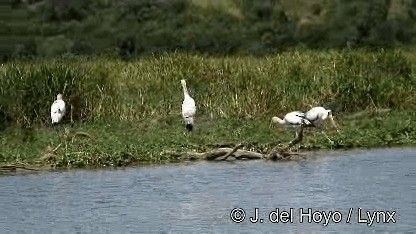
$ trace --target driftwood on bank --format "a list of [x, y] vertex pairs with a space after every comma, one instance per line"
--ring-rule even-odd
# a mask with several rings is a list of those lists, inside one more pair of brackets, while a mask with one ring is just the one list
[[264, 158], [264, 155], [260, 153], [245, 150], [237, 149], [240, 147], [237, 147], [233, 148], [220, 148], [216, 149], [206, 152], [202, 153], [192, 152], [188, 152], [184, 154], [184, 158], [195, 159], [218, 160], [223, 160], [244, 159], [260, 159]]
[[13, 165], [3, 165], [5, 166], [0, 166], [0, 175], [8, 175], [23, 174], [34, 172], [38, 172], [39, 170], [35, 168], [25, 167], [27, 166]]
[[269, 159], [278, 160], [285, 159], [290, 157], [294, 154], [290, 152], [290, 148], [299, 143], [303, 140], [303, 127], [302, 125], [300, 131], [296, 136], [296, 138], [289, 142], [287, 146], [280, 147], [276, 147], [272, 149], [268, 155], [269, 157]]
[[238, 147], [233, 148], [220, 148], [201, 153], [199, 152], [187, 152], [183, 153], [165, 152], [177, 156], [178, 159], [191, 160], [201, 160], [222, 161], [245, 160], [245, 159], [250, 160], [257, 160], [262, 159], [269, 160], [277, 160], [288, 159], [294, 156], [298, 156], [298, 153], [291, 152], [281, 148], [277, 149], [276, 148], [269, 153], [261, 153], [242, 149], [238, 149]]
[[298, 158], [299, 154], [294, 152], [291, 152], [290, 148], [297, 144], [301, 142], [303, 138], [303, 129], [302, 127], [299, 133], [296, 138], [291, 141], [285, 146], [277, 146], [273, 148], [273, 149], [266, 153], [262, 153], [241, 149], [245, 144], [239, 144], [233, 148], [227, 147], [222, 147], [205, 152], [187, 152], [183, 153], [169, 152], [164, 152], [174, 156], [175, 156], [179, 159], [192, 160], [196, 160], [200, 159], [218, 161], [228, 161], [249, 159], [250, 160], [262, 159], [269, 160], [277, 160], [294, 159]]

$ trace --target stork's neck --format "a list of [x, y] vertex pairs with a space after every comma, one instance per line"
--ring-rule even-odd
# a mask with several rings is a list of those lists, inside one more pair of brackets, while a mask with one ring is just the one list
[[185, 98], [187, 96], [189, 96], [188, 90], [187, 89], [186, 84], [182, 84], [184, 94]]
[[272, 120], [274, 123], [284, 124], [286, 122], [278, 117], [273, 117]]
[[285, 121], [279, 118], [277, 120], [279, 124], [285, 124]]

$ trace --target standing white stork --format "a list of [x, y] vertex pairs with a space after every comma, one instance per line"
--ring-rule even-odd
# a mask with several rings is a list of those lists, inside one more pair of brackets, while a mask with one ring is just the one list
[[66, 109], [65, 104], [65, 103], [62, 98], [62, 94], [58, 94], [56, 99], [51, 106], [51, 116], [52, 126], [61, 122], [65, 114]]
[[186, 85], [186, 81], [183, 79], [182, 78], [181, 82], [183, 90], [184, 95], [184, 99], [182, 103], [182, 114], [185, 124], [186, 129], [190, 132], [193, 130], [194, 121], [194, 117], [196, 112], [196, 108], [194, 99], [189, 95]]
[[311, 125], [309, 121], [305, 119], [305, 114], [302, 112], [298, 111], [294, 111], [289, 113], [287, 113], [282, 120], [278, 117], [272, 117], [272, 122], [281, 124], [295, 131], [296, 137], [298, 137], [301, 130], [303, 126], [307, 125]]
[[314, 107], [305, 113], [305, 118], [312, 124], [311, 126], [315, 127], [321, 130], [322, 134], [330, 141], [331, 145], [333, 142], [326, 134], [323, 129], [323, 124], [329, 116], [329, 118], [333, 126], [337, 129], [337, 132], [339, 132], [332, 115], [332, 111], [323, 107], [317, 106], [319, 107]]

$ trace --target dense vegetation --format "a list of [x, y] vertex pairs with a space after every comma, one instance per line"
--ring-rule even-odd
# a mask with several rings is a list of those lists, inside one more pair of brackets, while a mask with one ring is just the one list
[[47, 57], [65, 54], [87, 54], [108, 53], [117, 54], [125, 58], [133, 58], [138, 56], [169, 51], [181, 51], [219, 54], [242, 53], [260, 53], [285, 50], [290, 47], [328, 48], [383, 47], [415, 44], [416, 35], [416, 3], [411, 0], [391, 0], [373, 1], [359, 0], [341, 1], [319, 0], [134, 0], [65, 0], [15, 0], [0, 2], [0, 52], [3, 59], [27, 57]]
[[[171, 151], [204, 150], [226, 143], [232, 145], [242, 142], [263, 153], [278, 143], [286, 143], [294, 137], [291, 133], [281, 128], [270, 129], [270, 118], [275, 115], [282, 116], [291, 110], [306, 110], [312, 106], [322, 105], [333, 109], [342, 129], [342, 134], [329, 134], [335, 144], [331, 144], [317, 132], [308, 132], [302, 146], [309, 148], [342, 148], [416, 144], [416, 77], [415, 73], [416, 58], [414, 54], [395, 50], [382, 50], [375, 52], [352, 50], [307, 51], [303, 50], [269, 55], [264, 57], [240, 56], [215, 57], [178, 53], [149, 57], [132, 63], [110, 57], [72, 57], [22, 62], [6, 63], [0, 67], [0, 117], [2, 128], [0, 134], [0, 163], [50, 162], [56, 166], [80, 167], [87, 166], [126, 165], [137, 162], [175, 159]], [[196, 132], [187, 136], [180, 115], [180, 108], [183, 97], [179, 79], [187, 79], [191, 94], [197, 102]], [[68, 105], [72, 105], [73, 125], [68, 124], [70, 114], [66, 118], [65, 128], [52, 129], [48, 127], [49, 107], [58, 92], [62, 92]], [[380, 115], [373, 111], [387, 108], [392, 110]], [[356, 113], [365, 110], [364, 114], [356, 117]]]
[[316, 105], [324, 105], [338, 112], [352, 112], [373, 108], [416, 109], [416, 97], [415, 93], [416, 81], [410, 60], [415, 58], [407, 56], [398, 50], [380, 51], [381, 52], [335, 51], [322, 52], [304, 51], [287, 52], [260, 58], [245, 56], [232, 56], [217, 58], [184, 54], [173, 54], [144, 59], [137, 62], [126, 62], [110, 58], [72, 58], [33, 62], [7, 63], [1, 67], [0, 82], [0, 109], [13, 119], [15, 124], [28, 127], [47, 123], [49, 114], [49, 107], [58, 92], [62, 92], [68, 102], [74, 106], [73, 117], [81, 121], [110, 119], [134, 121], [161, 116], [179, 114], [182, 95], [179, 80], [184, 78], [188, 81], [192, 94], [198, 102], [199, 116], [250, 118], [263, 117], [296, 109], [303, 110]]

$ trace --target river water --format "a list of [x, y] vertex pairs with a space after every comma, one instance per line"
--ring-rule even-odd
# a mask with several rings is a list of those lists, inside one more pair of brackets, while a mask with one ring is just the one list
[[[416, 148], [389, 148], [387, 149], [321, 152], [311, 154], [305, 160], [284, 162], [256, 161], [210, 162], [194, 162], [175, 164], [135, 167], [123, 169], [103, 170], [73, 170], [61, 172], [46, 172], [24, 175], [0, 176], [0, 233], [229, 233], [332, 232], [416, 232]], [[241, 223], [233, 222], [230, 214], [233, 209], [233, 218]], [[246, 213], [243, 221], [243, 213], [242, 208]]]

